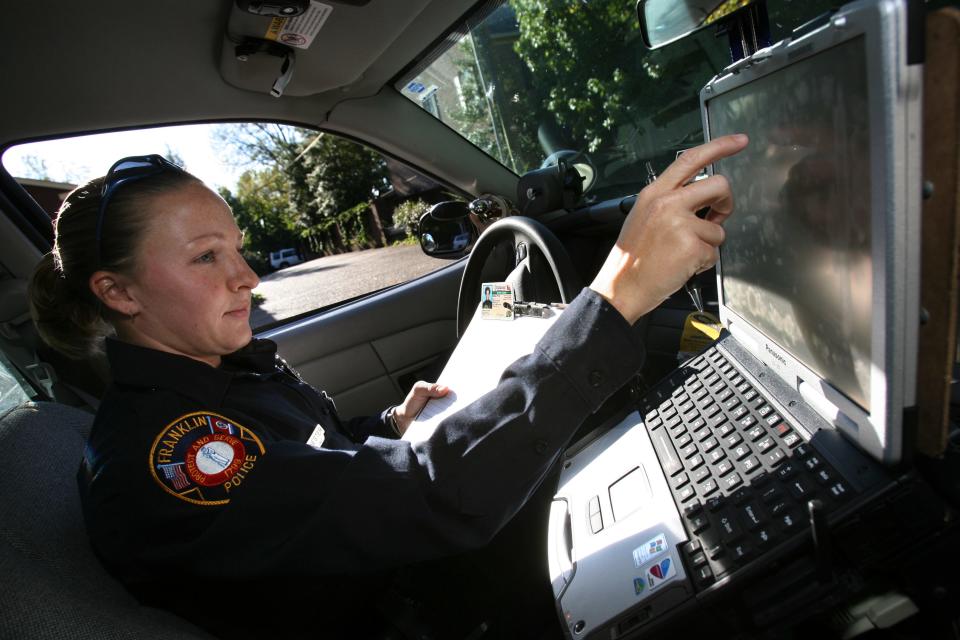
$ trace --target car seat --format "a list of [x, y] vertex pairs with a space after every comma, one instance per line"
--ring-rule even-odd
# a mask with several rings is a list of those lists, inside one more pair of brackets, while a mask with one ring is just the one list
[[65, 638], [75, 639], [148, 638], [184, 640], [212, 637], [172, 614], [140, 605], [102, 566], [90, 547], [82, 518], [76, 475], [93, 417], [90, 413], [55, 402], [25, 403], [0, 416], [0, 574], [4, 581], [0, 604], [0, 639]]

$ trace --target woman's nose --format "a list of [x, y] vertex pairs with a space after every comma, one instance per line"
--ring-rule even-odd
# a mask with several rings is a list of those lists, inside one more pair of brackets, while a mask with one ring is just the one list
[[232, 288], [234, 289], [247, 288], [252, 289], [256, 287], [260, 281], [258, 276], [250, 267], [242, 255], [243, 254], [237, 253], [231, 280]]

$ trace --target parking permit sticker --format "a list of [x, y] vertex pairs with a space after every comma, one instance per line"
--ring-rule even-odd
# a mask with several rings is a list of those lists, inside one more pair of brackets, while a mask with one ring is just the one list
[[639, 568], [654, 557], [659, 555], [667, 550], [667, 543], [665, 535], [661, 533], [633, 551], [633, 559], [636, 567]]
[[481, 315], [482, 319], [512, 320], [514, 316], [514, 293], [511, 284], [499, 282], [501, 283], [482, 283], [481, 288]]
[[268, 40], [272, 40], [293, 47], [304, 49], [309, 48], [318, 32], [323, 26], [332, 11], [333, 7], [315, 0], [311, 0], [309, 8], [302, 14], [293, 18], [281, 17], [273, 18], [264, 37]]

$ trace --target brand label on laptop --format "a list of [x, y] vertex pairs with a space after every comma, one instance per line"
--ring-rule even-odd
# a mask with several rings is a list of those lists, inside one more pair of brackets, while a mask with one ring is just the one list
[[666, 557], [647, 568], [645, 575], [648, 588], [652, 591], [676, 576], [676, 561], [670, 554]]
[[639, 568], [645, 564], [654, 557], [659, 555], [667, 550], [667, 542], [666, 537], [662, 532], [655, 537], [633, 551], [633, 558], [635, 566]]

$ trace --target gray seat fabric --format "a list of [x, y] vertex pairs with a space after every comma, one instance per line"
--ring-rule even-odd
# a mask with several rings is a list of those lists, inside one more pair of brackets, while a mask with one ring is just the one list
[[65, 638], [75, 639], [146, 638], [183, 639], [211, 638], [207, 634], [169, 613], [142, 606], [104, 570], [90, 548], [81, 514], [76, 474], [92, 419], [89, 413], [60, 404], [40, 402], [21, 405], [0, 417], [0, 577], [0, 639]]

